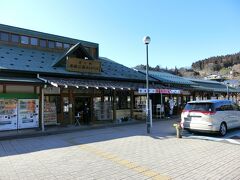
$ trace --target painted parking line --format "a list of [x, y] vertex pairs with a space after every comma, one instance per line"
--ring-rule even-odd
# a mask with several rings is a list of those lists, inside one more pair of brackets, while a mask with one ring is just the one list
[[192, 139], [196, 139], [207, 140], [219, 142], [228, 142], [228, 143], [240, 145], [240, 132], [236, 132], [238, 133], [231, 133], [225, 137], [220, 138], [208, 136], [193, 135], [190, 133], [184, 133], [184, 137], [187, 138]]
[[92, 146], [88, 145], [79, 145], [80, 148], [87, 151], [92, 153], [100, 157], [110, 161], [134, 171], [145, 176], [154, 180], [170, 180], [171, 178], [167, 176], [161, 174], [157, 172], [146, 167], [144, 167], [133, 162], [123, 159], [116, 155], [111, 153], [100, 150]]

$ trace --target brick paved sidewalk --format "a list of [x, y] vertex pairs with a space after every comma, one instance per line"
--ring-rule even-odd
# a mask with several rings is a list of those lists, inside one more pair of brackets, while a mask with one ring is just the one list
[[230, 144], [194, 139], [179, 139], [175, 138], [175, 130], [167, 128], [175, 121], [154, 122], [152, 130], [150, 135], [146, 134], [146, 124], [140, 124], [100, 129], [55, 135], [13, 140], [0, 141], [0, 179], [65, 179], [107, 179], [174, 179], [240, 179], [240, 150], [239, 146]]

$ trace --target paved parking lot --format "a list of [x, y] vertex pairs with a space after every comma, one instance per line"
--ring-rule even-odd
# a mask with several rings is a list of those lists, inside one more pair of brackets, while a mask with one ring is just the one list
[[183, 136], [186, 138], [197, 139], [213, 141], [220, 142], [235, 144], [240, 145], [240, 129], [235, 129], [230, 131], [229, 131], [226, 136], [222, 137], [216, 134], [199, 133], [193, 133], [185, 131], [183, 131]]
[[240, 145], [229, 143], [223, 143], [222, 141], [206, 140], [189, 136], [185, 136], [181, 139], [175, 138], [175, 131], [172, 125], [175, 122], [170, 120], [155, 122], [150, 135], [146, 134], [146, 128], [145, 124], [139, 124], [99, 129], [70, 133], [30, 138], [22, 139], [0, 141], [0, 179], [92, 179], [190, 179], [240, 179]]

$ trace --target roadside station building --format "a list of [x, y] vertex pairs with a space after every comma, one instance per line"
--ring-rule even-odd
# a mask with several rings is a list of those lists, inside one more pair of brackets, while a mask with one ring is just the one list
[[[217, 99], [223, 99], [228, 98], [238, 103], [239, 99], [240, 91], [236, 89], [219, 82], [215, 81], [199, 79], [191, 78], [187, 78], [178, 76], [165, 72], [153, 71], [149, 71], [149, 76], [157, 81], [163, 85], [164, 85], [165, 89], [151, 94], [153, 114], [159, 117], [159, 108], [161, 103], [162, 105], [172, 99], [174, 103], [174, 110], [173, 114], [180, 114], [186, 102], [194, 100]], [[145, 71], [139, 70], [139, 72], [145, 75]]]
[[[12, 130], [25, 128], [40, 127], [44, 128], [45, 125], [63, 125], [74, 124], [77, 118], [81, 124], [85, 124], [94, 123], [98, 121], [125, 119], [136, 117], [144, 112], [135, 109], [139, 104], [137, 94], [135, 99], [134, 91], [145, 87], [145, 75], [141, 74], [134, 70], [124, 66], [106, 58], [99, 57], [99, 44], [55, 35], [24, 29], [0, 24], [0, 130]], [[150, 88], [163, 88], [156, 79], [150, 78]]]
[[[53, 125], [74, 125], [77, 121], [81, 124], [92, 124], [101, 122], [134, 119], [145, 119], [146, 89], [146, 77], [144, 73], [127, 67], [107, 58], [99, 57], [99, 45], [96, 43], [69, 38], [11, 26], [0, 24], [0, 131], [21, 129], [28, 128], [42, 128]], [[153, 115], [159, 118], [159, 109], [164, 102], [173, 97], [178, 110], [185, 102], [195, 98], [197, 93], [202, 92], [206, 92], [209, 86], [205, 86], [199, 82], [183, 78], [166, 73], [150, 71], [149, 83], [151, 92]], [[211, 93], [213, 89], [208, 89]]]

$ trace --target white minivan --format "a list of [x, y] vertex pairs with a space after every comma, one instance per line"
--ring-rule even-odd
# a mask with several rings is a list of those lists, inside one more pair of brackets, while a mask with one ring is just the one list
[[187, 129], [185, 130], [198, 131], [217, 132], [222, 136], [226, 135], [228, 129], [230, 129], [240, 127], [240, 109], [238, 105], [229, 100], [202, 100], [200, 101], [192, 101], [187, 103], [182, 113], [181, 114], [181, 124], [182, 128]]

